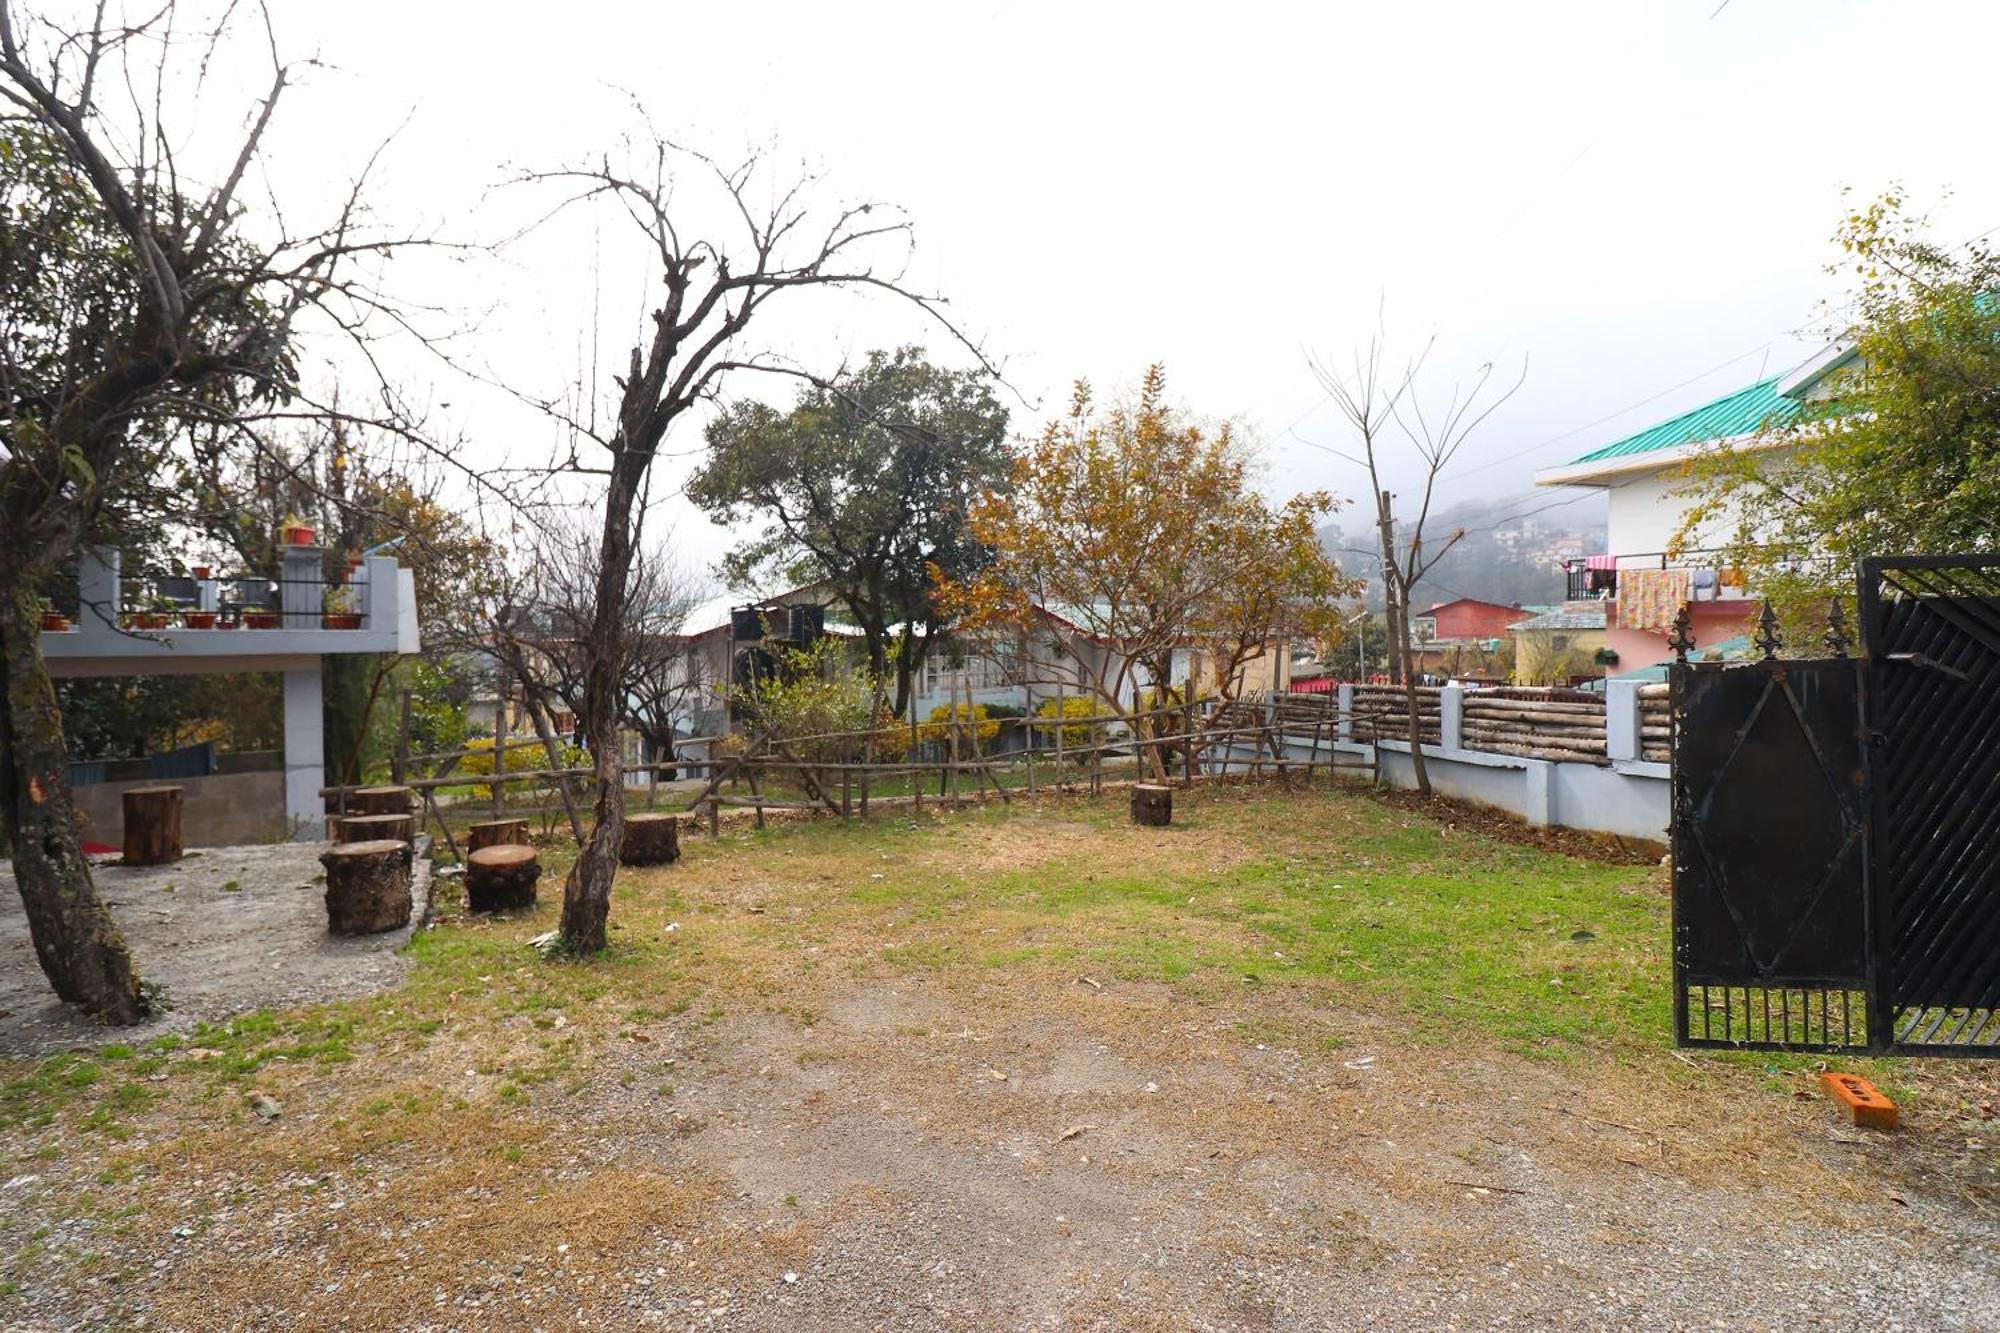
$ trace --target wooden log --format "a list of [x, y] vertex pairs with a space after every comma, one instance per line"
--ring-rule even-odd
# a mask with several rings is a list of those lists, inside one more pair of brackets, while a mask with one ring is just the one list
[[335, 845], [319, 858], [326, 871], [325, 901], [330, 931], [337, 935], [359, 935], [396, 929], [409, 923], [412, 913], [410, 867], [406, 857], [409, 844], [391, 839]]
[[349, 795], [349, 813], [367, 815], [374, 814], [409, 814], [413, 808], [411, 788], [405, 785], [387, 785], [357, 788]]
[[348, 815], [337, 818], [337, 841], [344, 843], [384, 840], [394, 840], [408, 843], [413, 840], [415, 829], [414, 814], [395, 814]]
[[672, 863], [680, 857], [679, 837], [680, 815], [672, 813], [641, 813], [627, 816], [624, 822], [619, 857], [620, 864], [628, 866], [647, 866]]
[[184, 789], [177, 786], [148, 786], [129, 789], [122, 796], [123, 830], [123, 863], [132, 866], [146, 866], [173, 863], [181, 859], [183, 852], [181, 819]]
[[1131, 816], [1134, 823], [1147, 826], [1166, 826], [1172, 823], [1172, 788], [1157, 784], [1135, 784], [1131, 790]]
[[470, 826], [467, 832], [467, 853], [492, 846], [507, 845], [529, 845], [528, 825], [526, 818], [512, 818], [476, 823]]
[[541, 872], [534, 847], [517, 844], [499, 844], [469, 853], [465, 878], [468, 908], [475, 912], [513, 910], [532, 906], [536, 900], [535, 886]]

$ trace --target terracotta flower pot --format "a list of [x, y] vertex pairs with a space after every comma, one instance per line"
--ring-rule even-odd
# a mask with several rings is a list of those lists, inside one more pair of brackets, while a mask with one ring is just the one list
[[205, 580], [210, 577], [212, 567], [207, 565], [196, 565], [192, 567], [192, 577], [198, 580]]
[[244, 626], [249, 629], [275, 629], [279, 627], [280, 617], [279, 613], [263, 612], [245, 612], [242, 618]]
[[349, 612], [325, 612], [323, 616], [323, 627], [332, 630], [354, 630], [360, 628], [362, 618], [359, 613]]
[[216, 628], [218, 613], [210, 611], [192, 611], [183, 613], [182, 619], [184, 627], [191, 630], [210, 630]]
[[159, 630], [167, 628], [168, 616], [164, 613], [146, 612], [144, 613], [135, 613], [128, 617], [128, 627], [141, 630]]
[[287, 525], [281, 531], [281, 540], [284, 544], [303, 547], [312, 545], [316, 536], [315, 528], [305, 525]]
[[71, 623], [67, 617], [59, 612], [49, 611], [42, 614], [41, 621], [41, 627], [43, 631], [52, 632], [61, 632], [68, 631], [71, 627]]

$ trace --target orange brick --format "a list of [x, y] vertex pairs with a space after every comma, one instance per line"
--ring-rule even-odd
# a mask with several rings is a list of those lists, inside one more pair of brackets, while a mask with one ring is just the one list
[[1884, 1130], [1894, 1130], [1898, 1124], [1898, 1109], [1895, 1103], [1879, 1091], [1869, 1080], [1853, 1074], [1829, 1071], [1821, 1075], [1821, 1080], [1831, 1096], [1849, 1110], [1855, 1125]]

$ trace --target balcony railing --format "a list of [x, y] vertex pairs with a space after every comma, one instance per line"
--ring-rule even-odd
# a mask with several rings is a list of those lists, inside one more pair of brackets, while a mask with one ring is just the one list
[[1566, 580], [1566, 601], [1616, 600], [1620, 570], [1649, 569], [1686, 569], [1691, 575], [1693, 600], [1726, 600], [1749, 597], [1741, 572], [1725, 565], [1725, 552], [1710, 549], [1671, 553], [1659, 552], [1620, 554], [1609, 558], [1615, 566], [1606, 568], [1607, 556], [1579, 558], [1563, 561], [1562, 569]]
[[117, 578], [115, 598], [87, 596], [74, 575], [57, 580], [48, 590], [45, 633], [78, 629], [86, 619], [132, 632], [297, 629], [357, 630], [368, 624], [372, 589], [364, 569], [348, 569], [329, 576], [311, 562], [290, 560], [278, 571], [213, 571], [201, 566], [192, 574], [144, 574]]

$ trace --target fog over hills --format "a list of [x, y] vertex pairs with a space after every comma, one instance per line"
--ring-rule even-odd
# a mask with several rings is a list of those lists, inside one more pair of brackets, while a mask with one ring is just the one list
[[[1553, 489], [1457, 503], [1434, 511], [1425, 524], [1426, 547], [1433, 549], [1461, 527], [1466, 532], [1415, 590], [1411, 601], [1419, 608], [1463, 596], [1507, 604], [1551, 604], [1563, 601], [1565, 583], [1559, 567], [1562, 558], [1601, 551], [1605, 540], [1605, 499], [1602, 491]], [[1378, 536], [1375, 527], [1351, 510], [1343, 523], [1321, 529], [1321, 541], [1346, 572], [1368, 578], [1367, 603], [1372, 609], [1382, 606]], [[1399, 550], [1408, 539], [1407, 525], [1398, 525]]]

